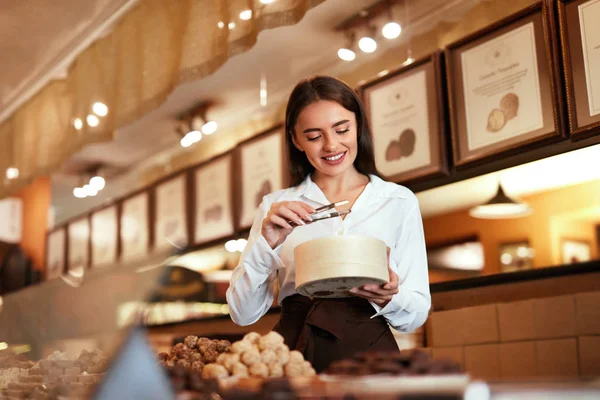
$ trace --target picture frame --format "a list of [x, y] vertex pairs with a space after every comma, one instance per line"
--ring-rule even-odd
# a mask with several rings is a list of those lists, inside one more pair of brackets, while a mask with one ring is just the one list
[[576, 263], [586, 262], [591, 260], [592, 249], [589, 241], [578, 239], [563, 238], [561, 241], [561, 260], [564, 265]]
[[533, 263], [534, 251], [531, 247], [528, 239], [521, 240], [502, 243], [499, 246], [499, 258], [498, 260], [501, 272], [513, 272], [527, 270], [533, 268]]
[[598, 49], [600, 45], [600, 27], [597, 22], [600, 17], [600, 0], [561, 0], [557, 1], [560, 32], [561, 51], [563, 55], [563, 70], [565, 78], [569, 131], [572, 138], [576, 140], [596, 135], [600, 132], [600, 53]]
[[91, 267], [98, 267], [112, 264], [117, 261], [118, 241], [118, 237], [119, 229], [118, 224], [119, 218], [118, 213], [118, 209], [115, 204], [92, 213], [91, 218]]
[[251, 227], [255, 218], [256, 211], [265, 195], [286, 187], [289, 181], [286, 166], [285, 132], [282, 125], [268, 130], [238, 145], [235, 154], [236, 163], [235, 168], [239, 180], [235, 185], [238, 190], [235, 197], [239, 200], [236, 206], [236, 228], [240, 230], [247, 229]]
[[90, 232], [90, 220], [88, 214], [87, 216], [79, 218], [69, 223], [67, 227], [67, 240], [68, 244], [67, 265], [67, 272], [76, 268], [88, 268], [90, 264]]
[[447, 46], [445, 53], [445, 60], [449, 99], [453, 163], [458, 167], [499, 158], [506, 155], [528, 150], [547, 143], [564, 139], [562, 101], [560, 95], [561, 79], [557, 64], [557, 40], [553, 34], [555, 30], [552, 2], [540, 1], [510, 16]]
[[45, 280], [52, 280], [60, 277], [65, 270], [66, 266], [67, 244], [67, 233], [65, 227], [60, 227], [47, 233], [46, 240], [46, 264], [44, 274]]
[[120, 259], [128, 260], [138, 258], [146, 255], [150, 247], [150, 237], [151, 219], [150, 196], [148, 191], [143, 191], [131, 195], [120, 202], [119, 227]]
[[385, 179], [398, 183], [403, 183], [448, 174], [448, 169], [446, 145], [447, 129], [443, 90], [443, 52], [437, 51], [429, 55], [363, 85], [359, 89], [371, 127], [373, 139], [376, 169]]
[[469, 235], [462, 237], [455, 238], [443, 242], [427, 244], [427, 255], [428, 267], [431, 270], [446, 271], [451, 271], [472, 274], [481, 274], [485, 266], [484, 251], [482, 243], [477, 235]]
[[189, 231], [187, 201], [188, 194], [187, 173], [184, 172], [173, 177], [169, 177], [155, 186], [154, 191], [154, 250], [161, 250], [172, 247], [177, 248], [182, 248], [188, 245], [189, 241]]
[[219, 156], [195, 168], [192, 175], [192, 183], [193, 205], [190, 210], [191, 218], [194, 222], [193, 227], [193, 242], [196, 246], [233, 235], [235, 231], [234, 212], [234, 192], [233, 188], [234, 174], [234, 166], [233, 153], [230, 152]]

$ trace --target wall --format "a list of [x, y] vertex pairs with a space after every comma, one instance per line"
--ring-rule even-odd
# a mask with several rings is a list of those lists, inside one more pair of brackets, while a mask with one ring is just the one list
[[34, 266], [39, 270], [43, 271], [45, 264], [46, 233], [48, 225], [48, 215], [51, 203], [51, 182], [49, 177], [40, 177], [35, 180], [29, 185], [21, 190], [17, 195], [23, 202], [23, 225], [21, 246], [27, 255], [32, 258]]
[[[592, 257], [598, 258], [594, 229], [595, 221], [600, 221], [600, 180], [597, 180], [541, 193], [523, 198], [533, 209], [531, 216], [515, 219], [493, 220], [481, 220], [470, 217], [467, 209], [424, 219], [424, 227], [427, 244], [432, 245], [476, 234], [484, 247], [485, 266], [483, 273], [487, 275], [501, 272], [499, 257], [499, 245], [506, 242], [528, 240], [535, 253], [533, 264], [535, 268], [560, 264], [560, 239], [566, 237], [584, 239], [592, 243]], [[581, 215], [587, 216], [587, 222], [582, 224]], [[572, 220], [570, 216], [578, 216], [578, 220]]]

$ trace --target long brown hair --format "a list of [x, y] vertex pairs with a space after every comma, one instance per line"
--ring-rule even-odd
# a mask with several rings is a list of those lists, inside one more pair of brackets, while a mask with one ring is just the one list
[[328, 76], [317, 76], [312, 78], [300, 81], [293, 90], [287, 103], [285, 123], [287, 152], [288, 156], [288, 165], [292, 187], [300, 184], [309, 174], [313, 172], [314, 168], [304, 153], [296, 148], [292, 140], [292, 135], [295, 135], [294, 129], [299, 115], [304, 108], [313, 103], [322, 100], [334, 101], [355, 114], [357, 125], [357, 156], [353, 164], [358, 172], [365, 175], [379, 175], [375, 166], [372, 136], [363, 104], [353, 89], [338, 79]]

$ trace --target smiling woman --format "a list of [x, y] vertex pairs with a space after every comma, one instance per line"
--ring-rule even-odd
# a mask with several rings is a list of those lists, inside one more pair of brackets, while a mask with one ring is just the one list
[[[300, 82], [292, 92], [287, 106], [285, 127], [290, 173], [294, 187], [269, 194], [263, 198], [251, 229], [247, 245], [233, 274], [227, 296], [231, 317], [238, 325], [249, 325], [261, 318], [273, 303], [276, 279], [280, 281], [279, 302], [283, 309], [280, 320], [274, 329], [282, 335], [290, 348], [301, 351], [319, 373], [333, 361], [363, 350], [398, 351], [398, 346], [388, 326], [406, 332], [414, 331], [425, 322], [431, 303], [422, 222], [417, 200], [408, 188], [381, 180], [375, 168], [371, 134], [362, 103], [350, 87], [335, 78], [321, 76]], [[384, 275], [389, 274], [389, 280], [379, 283], [361, 283], [359, 287], [346, 287], [341, 298], [309, 298], [298, 293], [296, 263], [294, 249], [310, 240], [329, 237], [335, 242], [344, 242], [350, 235], [377, 240], [381, 251], [373, 255], [383, 260]], [[315, 210], [324, 205], [342, 201], [348, 203], [353, 212], [319, 221], [312, 217]], [[348, 272], [347, 254], [340, 254], [334, 264]], [[371, 248], [357, 249], [364, 254], [370, 254]], [[341, 232], [349, 235], [337, 236]]]

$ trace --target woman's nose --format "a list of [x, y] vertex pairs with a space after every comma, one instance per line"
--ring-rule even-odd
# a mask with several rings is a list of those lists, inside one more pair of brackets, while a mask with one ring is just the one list
[[325, 135], [324, 150], [331, 152], [335, 151], [337, 147], [337, 142], [329, 135]]

